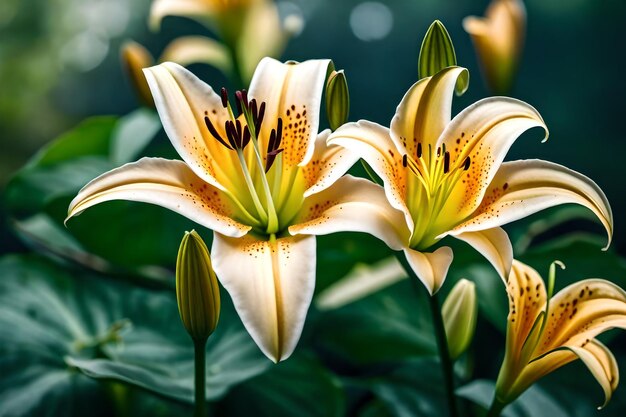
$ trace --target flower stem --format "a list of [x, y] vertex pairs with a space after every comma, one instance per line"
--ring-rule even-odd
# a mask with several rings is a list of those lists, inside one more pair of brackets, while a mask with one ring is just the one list
[[494, 398], [490, 408], [487, 414], [487, 417], [499, 417], [506, 404], [499, 401], [495, 395], [494, 394]]
[[[444, 382], [450, 417], [458, 417], [459, 414], [454, 392], [454, 385], [452, 361], [450, 357], [443, 319], [437, 293], [428, 296], [433, 322], [434, 331], [437, 343], [438, 351]], [[408, 263], [402, 252], [396, 252], [396, 256], [404, 268], [411, 280], [417, 285], [414, 286], [425, 288]]]
[[205, 350], [207, 339], [203, 339], [199, 340], [194, 340], [195, 366], [195, 404], [194, 417], [206, 417], [206, 399], [205, 395], [206, 377], [205, 368], [206, 350]]

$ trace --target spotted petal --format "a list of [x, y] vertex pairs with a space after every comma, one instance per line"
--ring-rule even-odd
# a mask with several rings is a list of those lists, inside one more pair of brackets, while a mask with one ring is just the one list
[[599, 409], [607, 405], [611, 398], [613, 393], [617, 388], [619, 381], [619, 371], [615, 357], [607, 347], [598, 340], [594, 339], [583, 347], [569, 347], [583, 362], [603, 389], [605, 396], [605, 401]]
[[215, 233], [212, 249], [213, 266], [219, 279], [230, 295], [237, 311], [244, 325], [254, 340], [266, 356], [276, 362], [286, 359], [292, 354], [300, 337], [315, 286], [316, 244], [314, 236], [300, 236], [280, 238], [274, 241], [258, 240], [249, 235], [236, 239]]
[[410, 231], [405, 227], [401, 212], [391, 207], [386, 199], [383, 188], [367, 180], [347, 175], [339, 179], [335, 184], [321, 192], [312, 195], [306, 198], [302, 207], [301, 213], [289, 230], [290, 234], [313, 234], [318, 235], [344, 231], [366, 232], [382, 240], [393, 249], [400, 250], [408, 239]]
[[405, 216], [405, 221], [409, 230], [413, 230], [414, 222], [406, 203], [408, 172], [402, 165], [402, 154], [397, 148], [390, 136], [389, 130], [381, 125], [364, 120], [358, 122], [345, 124], [330, 135], [328, 141], [329, 145], [339, 145], [347, 148], [364, 159], [384, 182], [384, 187], [389, 203], [395, 208], [403, 212]]
[[418, 141], [425, 150], [430, 146], [434, 149], [437, 144], [437, 140], [451, 119], [451, 108], [457, 79], [468, 74], [466, 68], [456, 67], [449, 67], [430, 77], [424, 78], [413, 85], [407, 92], [399, 105], [391, 122], [391, 136], [396, 144], [397, 148], [415, 158], [417, 153], [417, 147]]
[[277, 119], [281, 118], [283, 122], [283, 134], [281, 143], [283, 163], [288, 166], [305, 165], [312, 157], [314, 150], [314, 144], [318, 131], [321, 100], [326, 75], [330, 60], [310, 60], [299, 64], [293, 63], [284, 64], [272, 58], [264, 58], [258, 65], [250, 84], [249, 97], [266, 103], [265, 120], [262, 126], [259, 142], [262, 149], [266, 149], [271, 130], [276, 127]]
[[136, 162], [127, 164], [106, 173], [93, 180], [82, 189], [70, 204], [68, 211], [68, 219], [97, 204], [113, 200], [127, 200], [154, 204], [176, 212], [206, 227], [230, 236], [241, 236], [249, 231], [250, 227], [233, 220], [238, 210], [229, 197], [220, 190], [206, 183], [193, 172], [184, 162], [157, 158], [144, 158]]
[[590, 179], [577, 172], [557, 164], [540, 160], [522, 160], [504, 163], [501, 167], [491, 183], [480, 206], [469, 220], [457, 226], [451, 234], [456, 235], [464, 232], [481, 230], [502, 225], [527, 216], [543, 209], [561, 204], [572, 203], [583, 205], [594, 212], [606, 229], [609, 239], [607, 247], [611, 240], [613, 228], [613, 220], [610, 206], [602, 190]]

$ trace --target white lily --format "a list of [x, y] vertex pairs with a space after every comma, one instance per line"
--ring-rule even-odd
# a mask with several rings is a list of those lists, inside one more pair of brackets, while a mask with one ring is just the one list
[[[215, 272], [230, 295], [245, 326], [262, 351], [274, 361], [286, 359], [293, 351], [300, 336], [315, 285], [316, 243], [311, 233], [322, 234], [343, 230], [365, 230], [386, 239], [387, 226], [372, 231], [369, 221], [385, 200], [382, 188], [365, 180], [348, 176], [340, 178], [358, 158], [345, 148], [326, 145], [328, 130], [317, 136], [321, 97], [330, 60], [317, 60], [285, 64], [266, 57], [257, 67], [247, 98], [244, 90], [236, 93], [240, 115], [235, 117], [223, 89], [221, 95], [178, 64], [166, 63], [144, 70], [167, 135], [184, 161], [144, 158], [106, 173], [86, 185], [71, 203], [68, 214], [69, 218], [96, 204], [111, 200], [122, 199], [156, 204], [179, 213], [215, 231], [211, 253]], [[311, 232], [302, 231], [302, 226], [311, 226]], [[400, 215], [389, 220], [402, 220]]]
[[[373, 169], [383, 181], [389, 205], [403, 213], [405, 221], [395, 227], [395, 239], [386, 241], [391, 248], [404, 251], [408, 262], [431, 294], [441, 287], [452, 259], [452, 249], [444, 246], [432, 253], [424, 252], [448, 235], [469, 243], [489, 260], [505, 281], [508, 276], [512, 262], [512, 249], [508, 236], [500, 226], [552, 206], [568, 203], [581, 204], [591, 209], [606, 228], [610, 243], [613, 227], [611, 210], [604, 194], [596, 184], [585, 176], [554, 163], [538, 160], [502, 162], [508, 150], [518, 136], [530, 128], [539, 127], [547, 131], [544, 121], [536, 110], [526, 103], [507, 97], [494, 97], [481, 100], [466, 108], [452, 119], [451, 112], [452, 99], [457, 79], [467, 71], [463, 67], [448, 67], [433, 76], [420, 80], [409, 89], [398, 107], [389, 129], [368, 121], [347, 124], [331, 134], [329, 144], [343, 146], [357, 152]], [[381, 208], [380, 213], [388, 213], [387, 209]]]

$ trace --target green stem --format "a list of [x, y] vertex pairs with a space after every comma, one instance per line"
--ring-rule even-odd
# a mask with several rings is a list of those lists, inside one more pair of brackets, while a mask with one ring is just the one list
[[[454, 385], [452, 361], [450, 357], [443, 319], [437, 293], [428, 296], [433, 322], [433, 324], [438, 350], [445, 387], [450, 417], [458, 417], [459, 414], [454, 392]], [[396, 256], [404, 268], [411, 280], [416, 283], [416, 287], [424, 288], [419, 279], [409, 264], [402, 252], [396, 252]]]
[[205, 349], [207, 340], [206, 338], [201, 340], [194, 340], [195, 366], [195, 406], [194, 417], [206, 417], [206, 400], [205, 394], [206, 378], [205, 367], [206, 353]]
[[499, 417], [506, 404], [499, 401], [495, 395], [494, 394], [494, 398], [490, 408], [487, 414], [487, 417]]

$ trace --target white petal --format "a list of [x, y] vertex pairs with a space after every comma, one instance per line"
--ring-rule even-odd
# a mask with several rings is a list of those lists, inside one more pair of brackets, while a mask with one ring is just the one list
[[249, 235], [239, 238], [231, 238], [215, 233], [212, 249], [213, 265], [218, 278], [229, 293], [236, 309], [244, 325], [254, 340], [266, 356], [276, 362], [286, 359], [292, 354], [300, 337], [315, 286], [316, 246], [315, 236], [300, 236], [280, 238], [273, 243], [256, 239]]
[[266, 112], [259, 139], [261, 149], [266, 149], [271, 130], [275, 128], [279, 117], [283, 120], [283, 133], [281, 145], [283, 162], [288, 166], [305, 165], [312, 157], [319, 126], [319, 116], [321, 101], [329, 60], [310, 60], [298, 64], [292, 63], [284, 64], [272, 58], [264, 58], [258, 65], [250, 85], [249, 97], [266, 103]]
[[573, 203], [583, 205], [594, 212], [606, 229], [609, 239], [607, 247], [611, 240], [613, 228], [613, 219], [610, 206], [603, 192], [592, 180], [577, 172], [557, 164], [540, 160], [522, 160], [504, 163], [491, 183], [480, 206], [470, 219], [455, 228], [451, 234], [455, 235], [463, 232], [480, 230], [499, 226], [530, 215], [540, 210], [562, 204]]
[[200, 179], [184, 162], [157, 158], [144, 158], [136, 162], [130, 163], [103, 174], [86, 185], [72, 201], [68, 210], [68, 219], [79, 214], [86, 209], [100, 203], [113, 200], [127, 200], [154, 204], [176, 212], [199, 224], [229, 236], [241, 236], [248, 232], [251, 228], [231, 218], [237, 214], [237, 209], [230, 198], [218, 189]]
[[512, 246], [507, 234], [503, 229], [497, 227], [481, 231], [471, 232], [466, 232], [454, 236], [467, 243], [473, 247], [485, 257], [494, 267], [502, 279], [506, 284], [511, 268], [513, 260], [513, 253]]
[[414, 223], [406, 203], [406, 199], [408, 175], [408, 170], [403, 167], [402, 162], [403, 155], [396, 147], [390, 136], [389, 130], [381, 125], [364, 120], [345, 124], [330, 135], [328, 141], [329, 145], [339, 145], [349, 149], [365, 160], [368, 164], [383, 181], [386, 195], [388, 200], [393, 207], [403, 212], [407, 226], [412, 231]]
[[411, 157], [416, 158], [418, 142], [422, 144], [423, 149], [428, 149], [429, 144], [434, 150], [441, 134], [451, 119], [451, 108], [457, 79], [463, 74], [467, 75], [467, 69], [459, 67], [450, 67], [442, 70], [431, 77], [424, 78], [413, 85], [407, 92], [399, 105], [391, 122], [391, 135], [398, 149], [404, 149], [404, 153], [408, 153]]
[[606, 406], [610, 400], [619, 383], [619, 371], [616, 360], [614, 356], [607, 347], [597, 340], [593, 339], [583, 347], [567, 347], [571, 350], [582, 360], [603, 389], [605, 396], [605, 401], [603, 405], [598, 408], [602, 408]]
[[307, 188], [303, 197], [307, 197], [313, 194], [319, 192], [329, 187], [351, 168], [360, 158], [357, 154], [344, 147], [336, 145], [328, 145], [327, 140], [331, 132], [327, 129], [319, 134], [315, 142], [315, 149], [312, 158], [306, 166], [301, 167], [305, 180]]
[[232, 71], [232, 63], [229, 51], [224, 44], [210, 38], [203, 36], [183, 36], [175, 39], [167, 45], [160, 58], [161, 61], [171, 61], [183, 66], [195, 63], [205, 63], [211, 65], [225, 73]]
[[450, 248], [444, 246], [431, 253], [426, 253], [407, 248], [404, 249], [405, 256], [413, 271], [422, 282], [431, 295], [437, 292], [441, 287], [447, 275], [448, 270], [453, 258], [453, 253]]
[[385, 196], [383, 188], [367, 180], [348, 175], [339, 179], [335, 184], [323, 191], [312, 195], [306, 198], [303, 204], [300, 216], [294, 220], [294, 225], [289, 228], [290, 234], [313, 234], [317, 235], [328, 234], [343, 231], [352, 231], [368, 233], [382, 240], [394, 250], [399, 250], [407, 245], [410, 233], [404, 222], [402, 213], [390, 206]]
[[229, 112], [221, 105], [221, 97], [209, 86], [183, 67], [177, 64], [168, 62], [143, 70], [153, 95], [156, 107], [168, 137], [179, 154], [197, 175], [209, 183], [221, 189], [238, 189], [246, 185], [236, 182], [242, 176], [235, 170], [239, 167], [235, 152], [230, 151], [210, 135], [204, 120], [205, 114], [223, 138], [226, 138], [223, 127], [225, 121], [230, 119]]
[[206, 18], [213, 14], [214, 12], [210, 1], [188, 0], [155, 0], [152, 4], [149, 19], [149, 25], [152, 31], [159, 30], [162, 19], [167, 16], [201, 17]]

